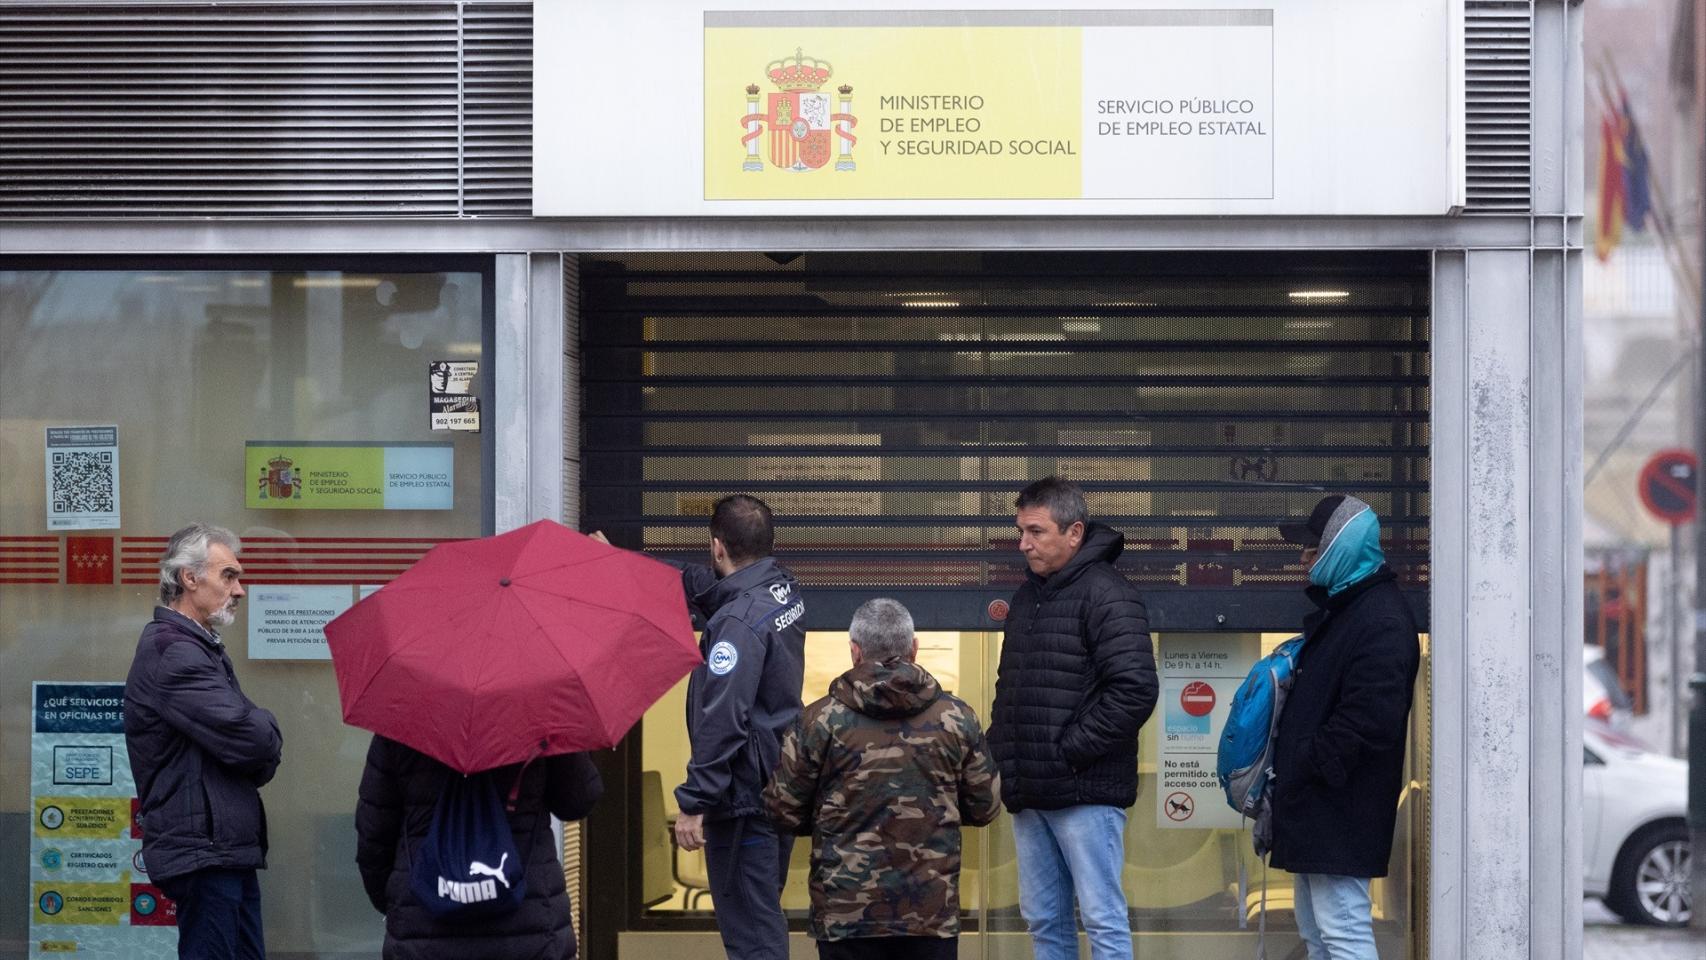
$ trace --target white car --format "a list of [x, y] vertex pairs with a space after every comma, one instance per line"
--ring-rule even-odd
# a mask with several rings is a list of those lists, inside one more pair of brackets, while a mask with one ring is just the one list
[[1690, 837], [1686, 823], [1687, 763], [1647, 751], [1639, 742], [1603, 724], [1589, 720], [1584, 727], [1585, 764], [1583, 786], [1584, 894], [1599, 898], [1628, 923], [1683, 927], [1690, 921]]
[[1603, 648], [1585, 644], [1583, 659], [1583, 683], [1584, 711], [1588, 718], [1605, 722], [1618, 729], [1626, 729], [1632, 716], [1633, 700], [1621, 687], [1615, 666], [1606, 658]]

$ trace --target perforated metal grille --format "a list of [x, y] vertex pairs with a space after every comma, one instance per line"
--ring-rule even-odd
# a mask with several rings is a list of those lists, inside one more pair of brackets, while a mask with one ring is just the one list
[[1531, 208], [1531, 93], [1532, 9], [1527, 0], [1468, 0], [1465, 9], [1466, 49], [1466, 97], [1467, 211], [1497, 213], [1528, 212]]
[[531, 210], [532, 77], [532, 3], [473, 3], [463, 7], [463, 213], [476, 216], [527, 216]]
[[1122, 569], [1148, 591], [1298, 590], [1304, 571], [1273, 528], [1278, 518], [1306, 513], [1326, 489], [1354, 489], [1384, 517], [1389, 556], [1410, 588], [1427, 582], [1428, 359], [1425, 261], [1415, 257], [809, 254], [792, 258], [755, 255], [583, 257], [585, 522], [624, 544], [683, 559], [704, 556], [706, 516], [718, 496], [747, 491], [767, 499], [778, 516], [778, 553], [810, 585], [862, 590], [925, 586], [1000, 596], [1021, 579], [1011, 501], [1024, 483], [1055, 472], [1083, 485], [1094, 516], [1127, 534]]
[[239, 3], [219, 4], [3, 4], [0, 14], [0, 216], [125, 216], [526, 215], [530, 209], [531, 5], [527, 3]]

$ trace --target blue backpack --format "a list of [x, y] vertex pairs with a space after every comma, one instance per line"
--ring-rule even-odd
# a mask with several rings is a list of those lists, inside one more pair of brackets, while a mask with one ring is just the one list
[[487, 920], [513, 912], [526, 898], [525, 867], [515, 843], [506, 811], [513, 811], [520, 784], [519, 774], [507, 806], [500, 798], [489, 772], [470, 776], [451, 775], [440, 792], [427, 833], [411, 859], [410, 884], [415, 897], [438, 921], [459, 923]]
[[1217, 777], [1231, 808], [1254, 822], [1253, 837], [1257, 856], [1265, 856], [1271, 845], [1272, 833], [1270, 801], [1273, 776], [1273, 738], [1295, 674], [1297, 658], [1306, 637], [1296, 636], [1280, 644], [1274, 651], [1254, 664], [1235, 694], [1218, 748]]

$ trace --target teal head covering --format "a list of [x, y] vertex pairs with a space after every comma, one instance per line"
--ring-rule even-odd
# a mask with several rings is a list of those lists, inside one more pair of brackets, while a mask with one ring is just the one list
[[1380, 530], [1378, 518], [1368, 504], [1347, 495], [1333, 512], [1321, 535], [1321, 551], [1309, 573], [1309, 579], [1312, 584], [1326, 588], [1329, 595], [1336, 595], [1377, 572], [1385, 562], [1380, 543]]

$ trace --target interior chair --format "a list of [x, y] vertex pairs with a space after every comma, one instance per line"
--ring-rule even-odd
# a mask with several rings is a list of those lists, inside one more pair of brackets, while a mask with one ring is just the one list
[[683, 909], [696, 910], [701, 900], [709, 895], [709, 881], [703, 851], [684, 851], [675, 843], [674, 818], [666, 812], [661, 771], [643, 770], [641, 776], [642, 818], [643, 902], [647, 908], [672, 899], [680, 888]]

